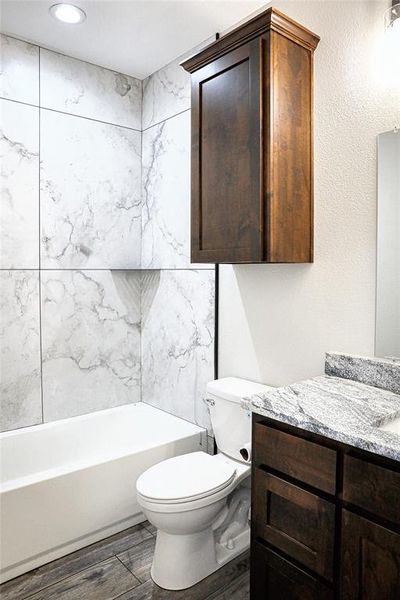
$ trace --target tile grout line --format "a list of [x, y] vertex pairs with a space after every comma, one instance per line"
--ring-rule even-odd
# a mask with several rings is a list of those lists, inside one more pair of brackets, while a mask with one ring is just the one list
[[143, 402], [143, 317], [142, 319], [143, 313], [142, 309], [143, 301], [143, 274], [144, 273], [140, 272], [139, 279], [139, 300], [140, 322], [140, 330], [139, 347], [140, 359], [139, 357], [140, 369], [140, 402]]
[[1, 100], [35, 108], [46, 111], [52, 112], [54, 113], [76, 118], [83, 119], [93, 122], [124, 129], [131, 131], [134, 131], [138, 133], [142, 133], [140, 129], [135, 128], [124, 125], [121, 125], [107, 121], [102, 121], [102, 120], [77, 114], [69, 113], [68, 112], [55, 109], [34, 104], [0, 96], [0, 100]]
[[[138, 583], [139, 584], [135, 586], [129, 590], [127, 590], [127, 592], [140, 586], [141, 585], [146, 582], [139, 581], [141, 580], [131, 571], [127, 565], [125, 565], [119, 557], [118, 555], [114, 555], [115, 557], [125, 569], [126, 570], [127, 570], [129, 574], [131, 574]], [[126, 592], [122, 592], [125, 593], [127, 593]]]
[[[209, 271], [214, 272], [214, 268], [212, 266], [209, 268], [198, 268], [194, 267], [188, 268], [142, 268], [123, 268], [105, 267], [101, 268], [97, 267], [85, 267], [67, 268], [61, 267], [45, 268], [40, 268], [41, 271], [104, 271], [127, 272], [137, 272], [142, 273], [147, 272], [170, 271], [188, 271], [205, 272]], [[0, 268], [0, 271], [38, 271], [38, 268], [17, 268]]]
[[150, 125], [144, 129], [142, 129], [142, 133], [143, 133], [154, 127], [158, 126], [166, 122], [167, 121], [172, 119], [185, 113], [189, 111], [191, 111], [191, 107], [188, 107], [188, 108], [167, 117], [166, 118], [159, 121]]
[[154, 534], [152, 531], [151, 531], [147, 525], [143, 525], [144, 528], [154, 537], [156, 537], [157, 530]]
[[38, 152], [39, 156], [38, 167], [38, 268], [39, 266], [38, 275], [39, 324], [39, 346], [40, 368], [40, 380], [41, 416], [41, 422], [44, 423], [44, 401], [43, 378], [43, 339], [42, 316], [42, 284], [41, 261], [41, 111], [40, 107], [41, 99], [41, 67], [40, 48], [39, 46], [38, 55], [38, 101], [39, 105], [38, 110]]
[[139, 393], [139, 401], [143, 403], [143, 313], [142, 309], [143, 281], [142, 265], [143, 257], [143, 200], [144, 196], [143, 189], [143, 110], [144, 102], [143, 81], [141, 81], [141, 95], [140, 118], [140, 125], [141, 129], [140, 138], [140, 263], [139, 286], [139, 305], [140, 325], [139, 348], [139, 370], [140, 374]]

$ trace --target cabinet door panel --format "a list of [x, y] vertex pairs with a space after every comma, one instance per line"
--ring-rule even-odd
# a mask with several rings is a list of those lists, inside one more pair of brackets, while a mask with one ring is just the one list
[[400, 596], [400, 535], [356, 515], [343, 509], [342, 530], [342, 561], [341, 600], [398, 600]]
[[192, 75], [192, 261], [235, 262], [261, 260], [260, 213], [260, 154], [259, 41], [254, 40], [197, 71]]
[[335, 513], [335, 505], [317, 496], [261, 470], [256, 468], [254, 473], [253, 524], [253, 534], [280, 550], [297, 561], [328, 580], [332, 580], [333, 574], [333, 560]]
[[293, 600], [333, 600], [333, 592], [315, 578], [309, 575], [286, 560], [270, 549], [268, 549], [255, 542], [252, 547], [251, 560], [251, 600], [272, 600], [276, 599]]

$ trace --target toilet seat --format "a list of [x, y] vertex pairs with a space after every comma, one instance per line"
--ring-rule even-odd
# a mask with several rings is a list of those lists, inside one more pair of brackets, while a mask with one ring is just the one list
[[232, 461], [218, 460], [203, 452], [199, 451], [175, 457], [161, 462], [148, 469], [137, 480], [137, 491], [143, 500], [160, 505], [178, 504], [203, 499], [216, 494], [229, 486], [235, 478], [236, 469]]

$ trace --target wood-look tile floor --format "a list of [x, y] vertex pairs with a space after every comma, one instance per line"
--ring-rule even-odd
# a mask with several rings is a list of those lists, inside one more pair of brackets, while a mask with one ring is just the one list
[[167, 591], [160, 588], [151, 580], [150, 571], [155, 543], [155, 531], [149, 523], [143, 523], [45, 565], [5, 583], [0, 586], [0, 600], [47, 600], [51, 599], [66, 600], [249, 600], [249, 557], [247, 553], [235, 559], [207, 578], [189, 589], [176, 592]]

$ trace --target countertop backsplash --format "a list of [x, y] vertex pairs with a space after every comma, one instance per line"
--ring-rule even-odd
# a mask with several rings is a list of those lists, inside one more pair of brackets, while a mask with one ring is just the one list
[[400, 359], [394, 359], [371, 357], [372, 358], [334, 352], [326, 352], [325, 369], [325, 374], [333, 376], [353, 380], [368, 385], [400, 394]]

